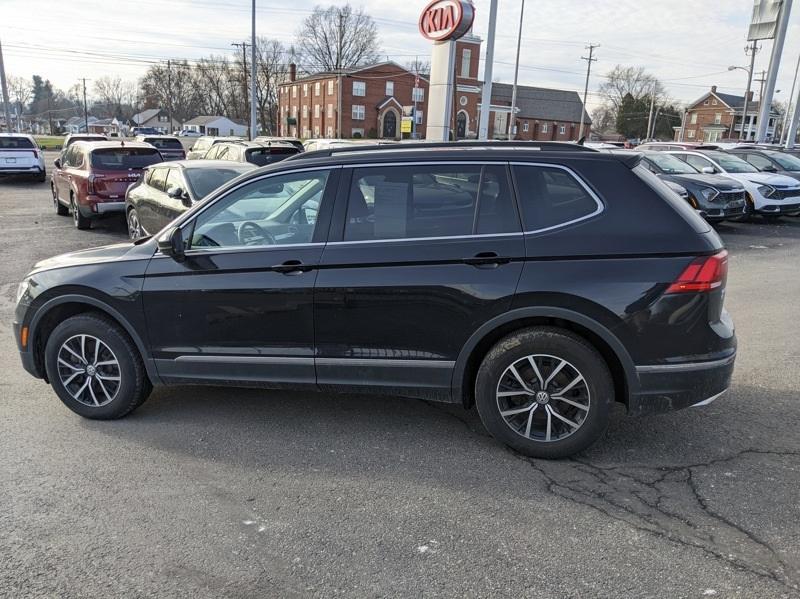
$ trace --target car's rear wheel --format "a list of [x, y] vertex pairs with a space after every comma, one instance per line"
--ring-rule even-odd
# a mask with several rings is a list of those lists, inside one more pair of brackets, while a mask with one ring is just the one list
[[595, 348], [582, 338], [567, 330], [549, 327], [536, 327], [517, 332], [501, 340], [488, 352], [479, 369], [475, 388], [476, 404], [481, 418], [488, 431], [499, 440], [527, 456], [545, 458], [559, 458], [575, 454], [595, 442], [605, 430], [614, 396], [613, 382], [605, 361]]
[[77, 229], [82, 230], [89, 229], [91, 226], [91, 219], [83, 216], [80, 211], [74, 197], [75, 196], [71, 196], [70, 209], [73, 219], [74, 224]]
[[153, 389], [148, 378], [139, 352], [127, 334], [112, 320], [102, 315], [93, 313], [74, 316], [57, 325], [47, 340], [45, 351], [45, 366], [50, 383], [61, 400], [68, 408], [84, 417], [94, 419], [113, 419], [125, 416], [142, 403]]
[[54, 207], [57, 214], [61, 216], [65, 216], [69, 214], [69, 209], [61, 203], [58, 199], [57, 193], [54, 185], [51, 181], [51, 192], [53, 199]]
[[138, 216], [138, 214], [135, 208], [129, 208], [127, 215], [127, 225], [129, 238], [134, 241], [140, 239], [144, 235]]
[[47, 176], [45, 171], [40, 172], [35, 178], [36, 182], [43, 183], [47, 181]]

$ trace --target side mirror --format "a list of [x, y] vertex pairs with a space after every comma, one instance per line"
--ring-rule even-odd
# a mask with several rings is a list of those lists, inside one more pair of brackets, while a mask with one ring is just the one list
[[707, 167], [702, 167], [701, 172], [701, 173], [706, 174], [715, 174], [716, 172], [715, 168], [710, 166], [705, 166]]
[[764, 166], [761, 170], [764, 172], [767, 172], [774, 173], [778, 172], [776, 167], [772, 165], [766, 165], [768, 166]]
[[59, 169], [61, 168], [61, 160], [60, 158], [56, 158], [54, 161], [54, 166]]
[[171, 186], [167, 191], [167, 195], [171, 198], [178, 199], [182, 197], [184, 192], [181, 188], [176, 186]]
[[179, 263], [185, 261], [185, 254], [184, 243], [182, 235], [182, 230], [178, 227], [170, 227], [164, 231], [164, 233], [158, 237], [157, 242], [158, 250], [163, 254], [169, 256]]

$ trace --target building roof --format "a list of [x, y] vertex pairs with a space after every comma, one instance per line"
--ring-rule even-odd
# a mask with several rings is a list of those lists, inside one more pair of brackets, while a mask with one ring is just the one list
[[135, 115], [131, 119], [132, 121], [139, 125], [151, 119], [156, 116], [160, 113], [162, 109], [158, 108], [153, 108], [151, 109], [147, 109]]
[[184, 123], [184, 125], [206, 125], [220, 119], [225, 119], [241, 126], [246, 126], [246, 123], [237, 120], [229, 117], [218, 115], [200, 115]]
[[[699, 106], [707, 97], [714, 96], [730, 108], [737, 109], [743, 109], [745, 97], [737, 95], [718, 92], [715, 86], [712, 86], [712, 89], [690, 105], [690, 109]], [[760, 101], [750, 100], [747, 107], [748, 114], [753, 113], [758, 113], [760, 109]], [[771, 112], [776, 114], [779, 112], [774, 103], [771, 107]]]
[[[527, 86], [517, 86], [517, 92], [516, 105], [518, 109], [517, 118], [524, 118], [574, 122], [579, 122], [583, 111], [585, 124], [591, 124], [591, 120], [584, 108], [578, 92]], [[501, 83], [492, 83], [492, 103], [511, 103], [513, 85]]]
[[[367, 65], [357, 66], [341, 69], [341, 71], [332, 70], [328, 71], [321, 71], [297, 78], [293, 81], [286, 81], [280, 85], [288, 85], [300, 82], [306, 82], [321, 79], [325, 79], [338, 76], [340, 74], [346, 76], [369, 70], [377, 67], [386, 66], [391, 66], [400, 69], [413, 76], [417, 75], [410, 71], [405, 67], [393, 61], [381, 61], [383, 62], [372, 63]], [[420, 74], [419, 76], [421, 80], [428, 81], [428, 78]]]

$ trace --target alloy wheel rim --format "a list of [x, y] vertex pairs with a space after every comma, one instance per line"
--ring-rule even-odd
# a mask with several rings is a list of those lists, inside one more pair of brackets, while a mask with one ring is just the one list
[[139, 239], [141, 235], [140, 225], [138, 219], [138, 215], [135, 209], [131, 209], [128, 214], [128, 227], [129, 235], [130, 239], [135, 240]]
[[119, 362], [111, 348], [101, 340], [91, 335], [82, 334], [73, 336], [66, 340], [59, 349], [57, 357], [58, 376], [63, 387], [72, 398], [88, 407], [101, 407], [113, 401], [119, 392], [121, 384], [121, 370]]
[[585, 378], [575, 366], [562, 358], [547, 354], [534, 354], [520, 358], [507, 367], [499, 379], [496, 392], [497, 407], [505, 423], [517, 434], [529, 440], [540, 442], [560, 441], [572, 435], [582, 427], [591, 409], [591, 395]]
[[77, 227], [78, 221], [78, 208], [74, 200], [71, 203], [73, 221]]

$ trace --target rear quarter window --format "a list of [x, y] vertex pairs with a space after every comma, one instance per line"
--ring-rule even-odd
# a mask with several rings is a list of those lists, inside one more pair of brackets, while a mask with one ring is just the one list
[[641, 164], [632, 169], [635, 174], [651, 189], [663, 200], [668, 204], [688, 222], [696, 232], [703, 233], [711, 230], [711, 226], [695, 212], [686, 201], [673, 191], [658, 177]]
[[525, 231], [535, 231], [563, 225], [589, 217], [602, 210], [602, 205], [572, 173], [558, 167], [514, 165], [513, 170]]

